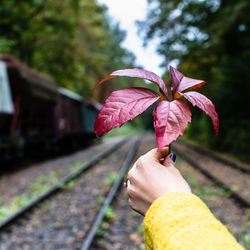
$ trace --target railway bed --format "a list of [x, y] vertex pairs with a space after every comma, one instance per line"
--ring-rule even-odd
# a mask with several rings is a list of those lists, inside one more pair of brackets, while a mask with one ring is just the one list
[[39, 207], [35, 207], [30, 213], [20, 217], [17, 221], [6, 227], [2, 232], [0, 238], [0, 249], [79, 249], [83, 243], [85, 237], [96, 215], [99, 208], [98, 202], [104, 198], [110, 187], [113, 180], [117, 177], [118, 171], [133, 143], [130, 141], [124, 145], [113, 154], [94, 166], [72, 184], [66, 186], [54, 195], [42, 203]]
[[178, 140], [178, 144], [181, 144], [188, 147], [201, 154], [204, 154], [215, 160], [224, 164], [228, 166], [229, 167], [236, 169], [244, 173], [250, 174], [250, 165], [241, 162], [241, 163], [227, 159], [224, 157], [219, 156], [217, 153], [210, 150], [201, 146], [195, 145], [183, 140]]
[[180, 171], [191, 187], [193, 193], [200, 197], [206, 204], [210, 209], [215, 216], [230, 230], [241, 244], [245, 246], [246, 249], [250, 249], [250, 244], [249, 240], [250, 234], [250, 216], [249, 209], [245, 208], [237, 199], [233, 198], [231, 192], [230, 192], [218, 183], [213, 181], [205, 175], [201, 171], [191, 164], [177, 152], [175, 150], [173, 146], [173, 150], [177, 155], [176, 166]]
[[116, 143], [103, 152], [100, 153], [84, 164], [78, 169], [73, 171], [69, 174], [67, 175], [49, 188], [44, 190], [38, 195], [34, 198], [30, 200], [27, 204], [23, 206], [4, 220], [0, 222], [0, 230], [7, 226], [7, 225], [12, 223], [21, 216], [25, 213], [26, 213], [35, 206], [39, 205], [39, 203], [55, 193], [60, 190], [71, 181], [72, 181], [82, 174], [90, 168], [95, 165], [101, 160], [102, 160], [110, 154], [113, 153], [123, 145], [126, 141], [127, 140], [122, 140], [117, 143]]
[[[128, 152], [132, 146], [131, 142], [123, 146], [113, 154], [108, 157], [89, 170], [83, 175], [54, 195], [14, 223], [6, 227], [0, 236], [0, 250], [11, 249], [81, 249], [94, 222], [106, 196], [109, 191], [118, 172], [119, 168], [123, 164]], [[243, 245], [248, 249], [250, 231], [249, 218], [249, 210], [237, 203], [223, 187], [214, 183], [201, 172], [194, 167], [177, 153], [177, 159], [176, 166], [183, 174], [191, 186], [194, 193], [198, 195], [205, 202], [215, 215], [218, 218], [222, 221]], [[128, 206], [127, 199], [126, 188], [120, 188], [106, 215], [103, 222], [97, 231], [97, 235], [91, 244], [90, 249], [146, 249], [143, 243], [142, 228], [141, 224], [143, 217], [132, 211]], [[157, 146], [153, 135], [144, 135], [135, 158]]]
[[13, 171], [5, 173], [0, 176], [0, 195], [1, 199], [0, 206], [0, 223], [2, 220], [1, 211], [2, 213], [3, 209], [9, 210], [9, 214], [14, 213], [16, 209], [16, 203], [21, 202], [27, 204], [36, 197], [41, 194], [48, 190], [60, 180], [64, 178], [78, 169], [84, 164], [102, 152], [106, 151], [122, 138], [118, 138], [104, 140], [97, 145], [92, 146], [88, 148], [78, 151], [70, 155], [68, 155], [51, 160], [43, 161], [45, 162], [30, 165], [25, 168], [17, 169], [14, 173]]
[[174, 150], [178, 153], [187, 161], [196, 168], [213, 181], [217, 183], [225, 188], [232, 194], [231, 196], [241, 203], [241, 205], [247, 208], [250, 208], [250, 176], [248, 171], [242, 171], [242, 168], [239, 168], [238, 163], [234, 166], [220, 160], [214, 158], [208, 152], [206, 155], [206, 151], [200, 151], [186, 143], [180, 143], [176, 142], [172, 144]]
[[[174, 150], [177, 155], [177, 159], [176, 166], [181, 172], [189, 183], [194, 193], [200, 197], [208, 206], [217, 218], [221, 220], [234, 235], [240, 243], [246, 247], [246, 249], [250, 249], [249, 234], [250, 236], [250, 215], [248, 210], [234, 199], [232, 197], [231, 193], [227, 192], [224, 187], [215, 183], [189, 163]], [[127, 197], [126, 190], [122, 189], [113, 204], [113, 209], [116, 217], [112, 220], [105, 220], [101, 229], [101, 235], [97, 236], [94, 243], [90, 249], [113, 249], [111, 250], [120, 249], [131, 249], [131, 242], [137, 246], [133, 249], [145, 249], [143, 238], [143, 229], [142, 225], [143, 217], [134, 212], [131, 213], [131, 211], [127, 203]], [[144, 148], [141, 146], [137, 156], [138, 157], [144, 152], [148, 151], [156, 146], [153, 138], [150, 139], [144, 144]]]

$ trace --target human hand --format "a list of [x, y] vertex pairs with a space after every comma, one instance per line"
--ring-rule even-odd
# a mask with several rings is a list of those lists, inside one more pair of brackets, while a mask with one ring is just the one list
[[169, 148], [165, 146], [161, 151], [157, 152], [157, 149], [153, 149], [144, 155], [139, 158], [131, 169], [128, 174], [127, 186], [127, 190], [129, 198], [129, 204], [131, 208], [143, 215], [145, 215], [151, 204], [158, 198], [162, 195], [166, 193], [181, 192], [191, 193], [191, 190], [189, 186], [182, 176], [180, 172], [175, 168], [174, 163], [171, 159], [169, 153]]

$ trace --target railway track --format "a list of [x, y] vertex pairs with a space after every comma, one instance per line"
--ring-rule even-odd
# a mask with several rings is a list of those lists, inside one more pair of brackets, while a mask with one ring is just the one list
[[[231, 191], [227, 193], [224, 184], [220, 182], [216, 182], [206, 174], [198, 168], [194, 161], [190, 161], [183, 157], [184, 147], [180, 151], [173, 144], [173, 151], [179, 154], [186, 162], [186, 164], [182, 161], [177, 162], [177, 166], [181, 171], [184, 174], [186, 166], [190, 172], [185, 177], [188, 181], [194, 177], [198, 176], [199, 181], [202, 180], [200, 184], [205, 194], [200, 193], [200, 188], [194, 188], [193, 192], [200, 196], [209, 206], [213, 212], [223, 223], [227, 225], [230, 230], [241, 244], [248, 246], [248, 239], [250, 231], [249, 219], [249, 215], [245, 212], [248, 205], [237, 196]], [[86, 250], [87, 249], [97, 250], [102, 249], [131, 249], [128, 247], [126, 248], [126, 241], [133, 241], [136, 246], [136, 249], [145, 249], [143, 241], [143, 229], [141, 225], [142, 219], [140, 216], [133, 214], [135, 223], [134, 225], [130, 222], [126, 221], [128, 214], [126, 214], [127, 206], [127, 202], [126, 191], [122, 190], [117, 199], [113, 205], [116, 216], [118, 217], [116, 221], [111, 221], [107, 220], [104, 227], [107, 227], [107, 232], [93, 239], [93, 242], [90, 248], [86, 248], [85, 244], [82, 249]], [[127, 233], [124, 237], [124, 232], [126, 229], [127, 222], [130, 228], [134, 226], [134, 231], [131, 233]], [[152, 142], [148, 149], [144, 150], [147, 151], [153, 147]], [[246, 173], [239, 170], [240, 173], [246, 175]], [[188, 155], [192, 157], [189, 151]], [[229, 167], [230, 170], [233, 167]], [[126, 240], [124, 240], [125, 236]]]
[[208, 178], [219, 185], [224, 187], [227, 191], [231, 193], [232, 198], [236, 199], [240, 204], [242, 206], [248, 208], [250, 207], [250, 181], [249, 170], [246, 166], [242, 166], [238, 164], [222, 158], [218, 156], [210, 151], [194, 146], [182, 141], [183, 142], [176, 142], [172, 144], [173, 150], [187, 161], [187, 162], [198, 170]]
[[114, 184], [110, 190], [103, 205], [98, 213], [98, 214], [82, 246], [81, 250], [86, 250], [90, 249], [90, 247], [96, 235], [98, 229], [105, 216], [106, 211], [108, 207], [109, 207], [115, 196], [124, 179], [124, 177], [130, 166], [135, 155], [140, 142], [139, 136], [135, 141], [133, 146], [129, 152], [123, 165], [120, 170], [118, 177]]
[[67, 175], [54, 185], [48, 190], [34, 199], [28, 204], [21, 208], [10, 216], [1, 222], [0, 223], [0, 231], [10, 224], [15, 222], [15, 221], [26, 213], [31, 209], [38, 205], [43, 201], [48, 198], [52, 195], [57, 192], [65, 185], [78, 177], [101, 160], [117, 150], [128, 141], [125, 139], [121, 140], [110, 148], [105, 151], [100, 153], [84, 164], [81, 168], [74, 172]]
[[244, 173], [249, 174], [250, 174], [250, 166], [248, 166], [245, 164], [238, 163], [222, 157], [212, 151], [200, 146], [194, 145], [187, 142], [183, 140], [178, 140], [178, 143], [186, 146], [200, 153], [200, 154], [204, 154], [216, 160], [217, 161], [222, 163], [228, 166], [229, 167], [236, 169]]
[[[131, 163], [132, 156], [136, 147], [136, 140], [130, 140], [122, 145], [114, 154], [111, 153], [107, 158], [103, 159], [94, 165], [77, 178], [71, 186], [62, 188], [37, 206], [28, 213], [23, 214], [12, 223], [6, 226], [0, 235], [0, 250], [15, 249], [88, 249], [94, 250], [107, 249], [111, 250], [120, 249], [145, 249], [143, 242], [142, 228], [141, 223], [143, 218], [131, 210], [128, 205], [127, 199], [126, 188], [119, 189], [125, 170]], [[208, 205], [212, 211], [235, 235], [240, 242], [244, 245], [244, 236], [248, 237], [250, 230], [248, 221], [249, 217], [246, 212], [246, 207], [239, 203], [226, 194], [220, 193], [221, 185], [215, 185], [213, 181], [197, 168], [190, 163], [183, 157], [177, 157], [176, 165], [189, 182], [192, 178], [197, 178], [197, 188], [193, 188], [193, 192], [200, 196], [198, 191], [201, 186], [204, 191], [213, 189], [217, 191], [211, 195], [207, 195], [204, 200]], [[155, 139], [153, 135], [142, 136], [144, 137], [136, 153], [136, 158], [153, 148], [156, 147]], [[197, 164], [203, 164], [197, 160], [201, 155], [194, 154], [182, 145], [173, 145], [173, 151], [182, 156], [179, 152], [184, 152], [191, 158], [196, 160]], [[112, 216], [107, 217], [106, 209]], [[112, 202], [112, 196], [116, 193], [114, 200]], [[203, 153], [204, 161], [208, 161]], [[130, 164], [125, 164], [126, 160]], [[108, 179], [109, 184], [105, 183]], [[216, 195], [215, 199], [211, 197]]]
[[[67, 176], [48, 192], [27, 207], [10, 218], [1, 225], [0, 245], [0, 249], [33, 249], [35, 245], [37, 249], [47, 249], [44, 244], [44, 240], [40, 237], [48, 237], [53, 243], [48, 243], [49, 249], [64, 249], [67, 244], [66, 249], [78, 249], [82, 247], [83, 241], [86, 249], [86, 244], [90, 245], [103, 218], [106, 210], [109, 206], [117, 192], [125, 174], [134, 157], [139, 144], [139, 137], [126, 142], [123, 140], [116, 144], [110, 149], [102, 153], [90, 162], [84, 166], [72, 176]], [[67, 208], [61, 208], [65, 205], [69, 207], [68, 209], [76, 210], [78, 206], [71, 207], [70, 202], [82, 202], [81, 212], [78, 213], [84, 218], [79, 225], [75, 217], [72, 228], [79, 227], [79, 232], [74, 238], [77, 241], [74, 247], [68, 245], [66, 236], [66, 244], [63, 236], [67, 230], [67, 234], [73, 233], [67, 229], [69, 221], [64, 221], [63, 233], [54, 232], [58, 237], [46, 236], [46, 230], [50, 231], [44, 223], [48, 214], [44, 211], [40, 212], [40, 207], [46, 206], [45, 200], [56, 205], [59, 211]], [[75, 194], [67, 198], [67, 189], [61, 187], [76, 178], [76, 186], [72, 190], [76, 189], [77, 194], [85, 193], [83, 199], [78, 198]], [[102, 180], [116, 172], [114, 185], [107, 188], [107, 184], [104, 188]], [[103, 205], [100, 210], [98, 208], [96, 201], [101, 195], [102, 199], [107, 192], [108, 194]], [[32, 240], [29, 235], [21, 236], [17, 241], [15, 235], [19, 235], [32, 230], [33, 235]], [[54, 215], [50, 217], [55, 221], [55, 225], [58, 224], [58, 218]], [[61, 245], [55, 242], [57, 237], [62, 240]], [[69, 217], [72, 211], [71, 211], [63, 212], [64, 217], [66, 212]], [[119, 173], [116, 165], [122, 165]], [[39, 225], [39, 230], [33, 229], [37, 226], [37, 222]], [[86, 237], [88, 230], [92, 236]], [[109, 154], [108, 160], [103, 159]], [[80, 175], [85, 171], [86, 175]], [[36, 211], [40, 214], [36, 217]], [[61, 216], [59, 220], [65, 220]], [[68, 237], [69, 241], [74, 237]], [[31, 241], [34, 243], [28, 244], [27, 242]], [[81, 181], [85, 182], [84, 187]], [[117, 154], [112, 154], [115, 150]], [[90, 228], [92, 224], [94, 229]], [[26, 213], [29, 209], [30, 213]], [[93, 220], [97, 217], [97, 221]], [[100, 213], [96, 214], [98, 210]], [[67, 204], [62, 204], [62, 202]], [[34, 220], [36, 221], [34, 225]]]

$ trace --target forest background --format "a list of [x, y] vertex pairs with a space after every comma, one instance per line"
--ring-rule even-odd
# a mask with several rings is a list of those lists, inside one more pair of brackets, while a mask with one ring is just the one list
[[[249, 140], [250, 116], [250, 66], [250, 2], [246, 0], [148, 0], [149, 4], [148, 15], [145, 21], [137, 22], [138, 29], [146, 44], [156, 37], [160, 41], [157, 52], [164, 57], [163, 67], [166, 71], [163, 77], [168, 82], [168, 65], [173, 61], [178, 65], [178, 69], [186, 75], [198, 79], [203, 79], [208, 82], [200, 91], [209, 97], [214, 103], [220, 119], [220, 126], [219, 135], [215, 138], [209, 117], [194, 108], [192, 118], [192, 122], [185, 133], [185, 136], [214, 149], [222, 151], [250, 162]], [[135, 67], [135, 56], [121, 45], [127, 33], [119, 28], [119, 24], [113, 22], [107, 14], [105, 6], [100, 6], [96, 0], [36, 0], [18, 1], [0, 0], [0, 53], [9, 53], [16, 57], [38, 71], [48, 75], [59, 85], [70, 89], [85, 97], [89, 95], [92, 88], [98, 81], [113, 71], [118, 69]], [[92, 97], [102, 103], [112, 90], [134, 86], [145, 86], [144, 82], [139, 80], [123, 78], [116, 79], [100, 86]], [[149, 129], [153, 129], [152, 108], [141, 117], [137, 118], [133, 125]]]

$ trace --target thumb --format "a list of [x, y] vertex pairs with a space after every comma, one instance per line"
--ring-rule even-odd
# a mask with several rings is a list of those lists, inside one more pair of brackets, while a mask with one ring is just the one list
[[169, 153], [169, 147], [163, 147], [162, 149], [158, 151], [157, 148], [151, 150], [143, 156], [149, 159], [152, 159], [158, 162], [163, 158], [165, 158]]
[[175, 166], [176, 155], [173, 153], [172, 153], [168, 155], [161, 164], [165, 166], [166, 167], [174, 166], [173, 167]]

